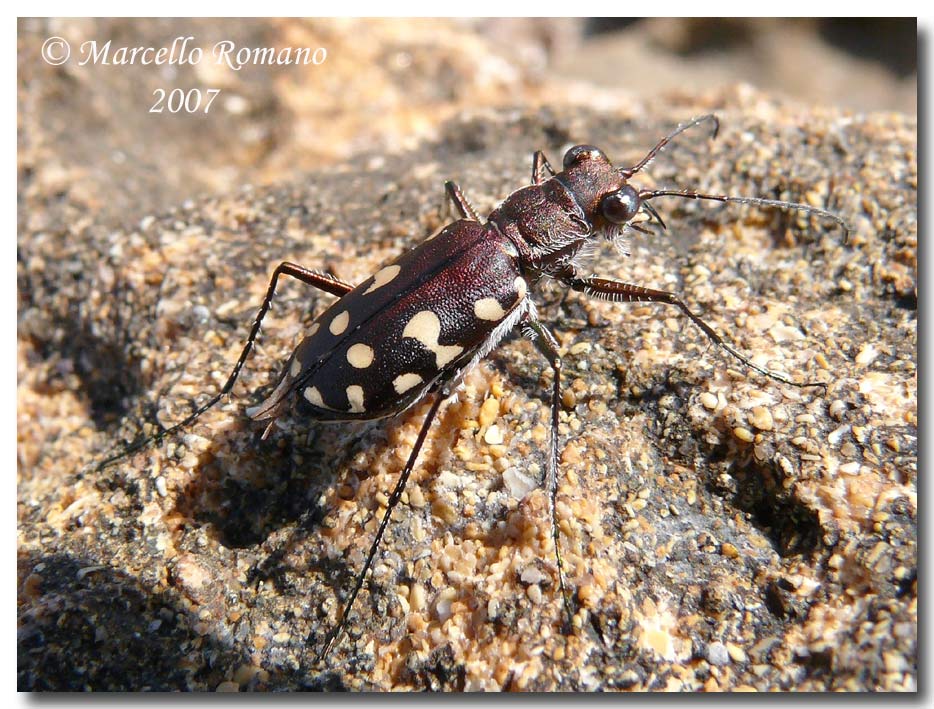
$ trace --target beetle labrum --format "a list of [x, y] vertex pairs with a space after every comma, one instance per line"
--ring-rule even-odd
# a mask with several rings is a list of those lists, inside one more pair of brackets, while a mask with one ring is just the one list
[[744, 204], [801, 211], [835, 222], [848, 232], [847, 224], [834, 213], [812, 206], [775, 200], [700, 193], [688, 190], [638, 189], [628, 184], [677, 134], [710, 120], [715, 138], [719, 124], [715, 115], [703, 115], [676, 127], [632, 167], [616, 168], [596, 146], [578, 145], [566, 151], [561, 172], [555, 173], [541, 150], [534, 153], [531, 184], [514, 192], [482, 221], [456, 184], [446, 181], [444, 189], [460, 218], [355, 287], [328, 275], [285, 261], [275, 269], [243, 350], [221, 390], [179, 423], [104, 460], [99, 468], [187, 427], [231, 391], [253, 347], [263, 319], [271, 305], [280, 276], [290, 276], [339, 298], [318, 316], [285, 365], [277, 386], [265, 400], [246, 411], [252, 420], [266, 425], [265, 438], [278, 418], [292, 411], [316, 421], [370, 420], [398, 414], [428, 395], [435, 395], [390, 498], [362, 567], [336, 624], [327, 635], [317, 659], [324, 658], [340, 636], [375, 557], [391, 515], [399, 501], [439, 407], [454, 392], [466, 371], [517, 327], [532, 340], [554, 370], [546, 476], [559, 589], [568, 618], [574, 615], [564, 582], [555, 509], [557, 489], [557, 445], [562, 363], [556, 339], [539, 319], [528, 289], [545, 276], [557, 280], [572, 290], [615, 302], [654, 302], [674, 305], [720, 347], [755, 372], [794, 386], [823, 386], [818, 383], [798, 382], [760, 366], [732, 346], [673, 293], [591, 276], [583, 271], [585, 258], [600, 237], [619, 243], [627, 229], [646, 230], [633, 220], [640, 214], [666, 227], [649, 200], [666, 196]]

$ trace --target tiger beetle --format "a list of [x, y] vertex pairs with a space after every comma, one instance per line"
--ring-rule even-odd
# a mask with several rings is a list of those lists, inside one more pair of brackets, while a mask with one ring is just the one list
[[585, 263], [600, 237], [620, 246], [628, 229], [647, 232], [642, 224], [654, 221], [667, 228], [650, 201], [665, 196], [801, 211], [838, 223], [848, 236], [849, 229], [842, 218], [824, 209], [790, 202], [668, 189], [636, 189], [628, 181], [647, 166], [674, 137], [708, 120], [713, 124], [712, 138], [717, 136], [719, 122], [715, 115], [704, 115], [682, 124], [662, 139], [634, 167], [614, 167], [600, 148], [579, 144], [565, 153], [561, 172], [556, 173], [541, 150], [533, 154], [531, 184], [512, 193], [483, 221], [454, 182], [445, 182], [445, 192], [460, 218], [354, 287], [338, 278], [284, 261], [274, 271], [243, 350], [221, 390], [181, 422], [127, 448], [99, 464], [99, 468], [189, 426], [233, 389], [270, 307], [280, 276], [288, 276], [340, 298], [317, 317], [285, 365], [277, 386], [263, 402], [246, 410], [252, 420], [266, 425], [264, 439], [278, 420], [292, 411], [316, 421], [372, 420], [399, 414], [430, 394], [435, 395], [406, 463], [391, 494], [363, 566], [343, 607], [337, 625], [329, 631], [316, 659], [324, 659], [341, 634], [441, 404], [452, 395], [467, 371], [517, 327], [536, 345], [553, 370], [546, 481], [559, 587], [568, 621], [574, 616], [565, 585], [556, 513], [558, 429], [562, 363], [556, 339], [539, 317], [528, 290], [544, 277], [553, 278], [571, 290], [612, 302], [650, 302], [674, 305], [714, 343], [749, 368], [769, 378], [798, 387], [825, 386], [816, 382], [797, 382], [757, 364], [729, 344], [674, 293], [588, 275]]

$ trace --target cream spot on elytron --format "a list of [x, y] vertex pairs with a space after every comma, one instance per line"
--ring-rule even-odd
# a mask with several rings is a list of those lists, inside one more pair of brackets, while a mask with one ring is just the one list
[[307, 401], [313, 405], [320, 408], [328, 408], [324, 403], [320, 393], [317, 388], [312, 386], [313, 387], [307, 387], [304, 391], [304, 396]]
[[361, 369], [369, 367], [372, 363], [374, 358], [374, 350], [366, 344], [358, 343], [351, 346], [346, 353], [346, 357], [348, 361], [353, 367]]
[[418, 313], [409, 320], [403, 331], [403, 337], [411, 337], [416, 339], [432, 350], [436, 345], [440, 334], [440, 321], [437, 316], [432, 311], [426, 310]]
[[348, 311], [343, 311], [335, 317], [331, 322], [329, 326], [330, 332], [334, 335], [339, 335], [345, 331], [349, 323], [349, 315]]
[[492, 321], [499, 321], [505, 316], [505, 312], [497, 300], [493, 298], [484, 298], [475, 302], [474, 307], [474, 311], [475, 315], [478, 319]]
[[422, 383], [423, 379], [420, 375], [413, 373], [406, 373], [396, 377], [393, 381], [393, 385], [397, 393], [401, 395], [421, 383]]
[[463, 348], [455, 345], [449, 346], [444, 346], [438, 345], [434, 350], [436, 357], [436, 366], [440, 369], [463, 352]]
[[290, 368], [290, 376], [295, 379], [301, 372], [302, 367], [301, 362], [297, 356], [292, 361]]
[[525, 280], [520, 276], [515, 279], [514, 285], [517, 292], [517, 300], [521, 300], [526, 297], [527, 291], [527, 284]]
[[367, 294], [387, 284], [397, 276], [402, 269], [399, 265], [393, 264], [382, 269], [375, 274], [373, 283], [370, 286], [363, 294]]
[[419, 341], [436, 355], [436, 368], [440, 369], [463, 352], [463, 348], [456, 345], [445, 346], [438, 343], [441, 327], [439, 317], [430, 310], [425, 310], [418, 313], [409, 320], [403, 331], [403, 337], [411, 337]]
[[363, 388], [358, 385], [353, 385], [346, 388], [346, 393], [350, 406], [349, 412], [354, 413], [361, 413], [365, 411], [364, 406], [364, 395]]

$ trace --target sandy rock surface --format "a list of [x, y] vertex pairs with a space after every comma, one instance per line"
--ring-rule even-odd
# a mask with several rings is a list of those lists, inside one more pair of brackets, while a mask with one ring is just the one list
[[[65, 145], [42, 107], [72, 85], [68, 73], [23, 62], [20, 80], [18, 287], [18, 592], [20, 689], [196, 689], [912, 690], [917, 682], [917, 147], [915, 120], [896, 113], [854, 114], [777, 99], [744, 87], [707, 95], [654, 97], [603, 107], [463, 108], [438, 121], [418, 144], [371, 142], [330, 166], [274, 174], [286, 152], [263, 152], [265, 187], [244, 185], [236, 168], [211, 166], [214, 150], [190, 124], [165, 137], [129, 125], [127, 140], [156, 171], [188, 150], [186, 177], [161, 183], [145, 170], [110, 171], [91, 159], [81, 171], [67, 151], [90, 151], [98, 137], [82, 128], [87, 144]], [[712, 143], [703, 130], [684, 135], [642, 175], [642, 182], [811, 203], [837, 212], [853, 226], [848, 244], [839, 229], [802, 215], [657, 199], [668, 233], [634, 237], [629, 259], [604, 248], [593, 267], [600, 274], [675, 292], [756, 362], [827, 388], [795, 388], [752, 374], [712, 345], [672, 308], [598, 303], [545, 285], [533, 295], [562, 347], [567, 379], [559, 432], [561, 549], [577, 613], [565, 631], [542, 479], [551, 375], [534, 346], [515, 335], [472, 372], [433, 430], [343, 638], [322, 667], [310, 658], [339, 613], [429, 402], [391, 420], [328, 427], [292, 417], [264, 442], [243, 412], [267, 394], [301, 332], [331, 299], [294, 283], [283, 286], [234, 394], [184, 433], [99, 471], [93, 465], [124, 442], [179, 420], [224, 383], [278, 261], [291, 260], [357, 282], [441, 226], [442, 180], [455, 178], [482, 214], [528, 180], [530, 152], [541, 147], [559, 165], [562, 148], [580, 141], [599, 145], [619, 164], [631, 163], [677, 122], [708, 111], [721, 116], [721, 135]], [[255, 154], [231, 139], [277, 121], [231, 113], [222, 139], [246, 166]], [[519, 56], [513, 85], [537, 92], [534, 67]], [[43, 34], [21, 26], [21, 64]], [[341, 32], [340, 24], [291, 28], [289, 32]], [[303, 88], [254, 88], [299, 99]]]

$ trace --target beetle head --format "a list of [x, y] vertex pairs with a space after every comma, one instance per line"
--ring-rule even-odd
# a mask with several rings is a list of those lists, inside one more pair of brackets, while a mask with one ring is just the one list
[[585, 212], [588, 220], [593, 226], [595, 236], [601, 235], [627, 253], [628, 251], [624, 237], [628, 227], [642, 230], [634, 221], [645, 206], [650, 215], [656, 214], [643, 199], [638, 190], [628, 183], [628, 178], [635, 172], [631, 169], [615, 168], [602, 150], [591, 145], [577, 145], [567, 151], [563, 160], [562, 182], [573, 192], [578, 203]]
[[623, 168], [614, 168], [604, 153], [596, 147], [585, 145], [572, 146], [564, 156], [562, 182], [572, 191], [594, 229], [594, 234], [601, 234], [625, 251], [624, 233], [630, 228], [649, 233], [634, 220], [640, 212], [645, 212], [646, 219], [655, 219], [664, 230], [665, 224], [650, 202], [653, 198], [667, 196], [741, 204], [807, 213], [833, 221], [843, 229], [845, 242], [850, 228], [843, 219], [832, 212], [809, 205], [752, 197], [735, 197], [727, 195], [706, 194], [691, 190], [653, 189], [637, 190], [628, 183], [629, 179], [652, 162], [659, 153], [679, 134], [704, 122], [713, 123], [712, 139], [717, 136], [720, 121], [713, 115], [708, 114], [679, 125], [673, 131], [663, 138], [634, 166]]

